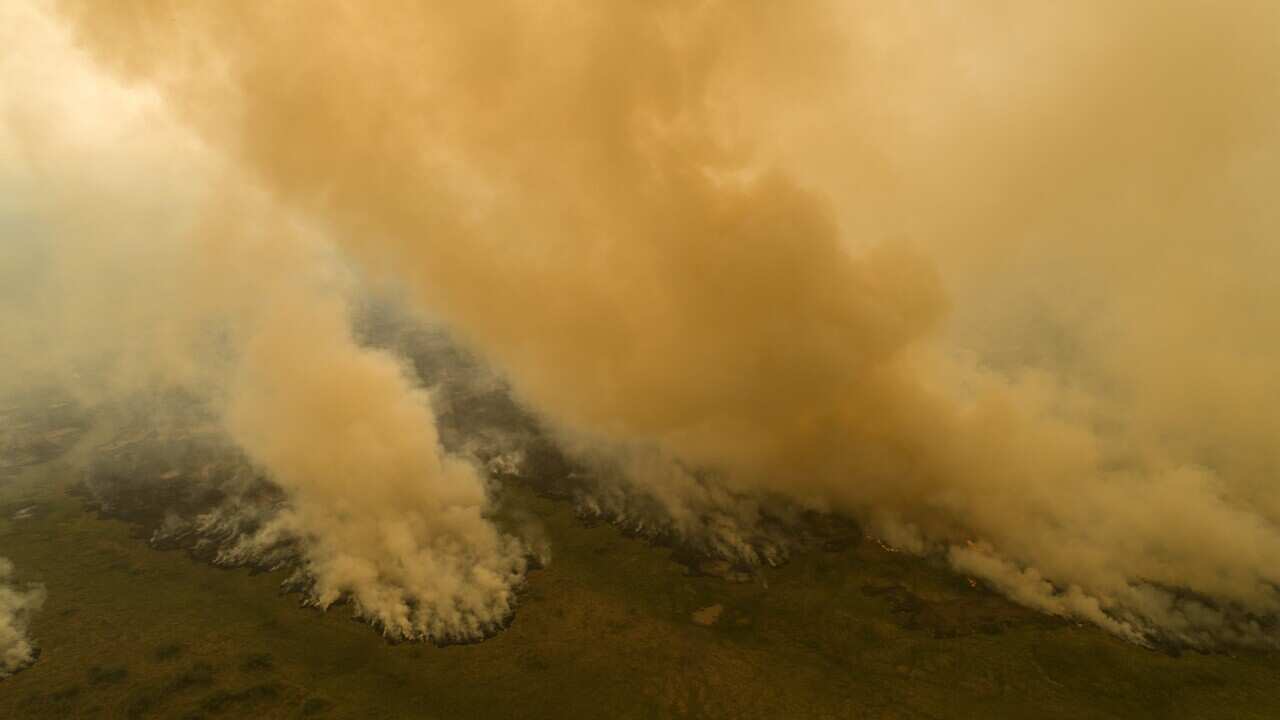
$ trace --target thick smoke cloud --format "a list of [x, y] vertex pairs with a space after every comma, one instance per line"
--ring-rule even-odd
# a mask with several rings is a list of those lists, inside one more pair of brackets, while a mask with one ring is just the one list
[[520, 542], [500, 534], [484, 516], [488, 500], [486, 488], [472, 464], [442, 455], [426, 393], [411, 386], [395, 357], [355, 346], [342, 306], [323, 307], [324, 299], [270, 300], [269, 318], [248, 345], [228, 413], [232, 437], [266, 466], [293, 501], [291, 506], [230, 552], [253, 555], [293, 540], [302, 541], [311, 601], [323, 608], [349, 597], [358, 615], [374, 621], [393, 637], [461, 640], [483, 637], [503, 623], [515, 609], [514, 585], [523, 579], [525, 560]]
[[24, 589], [14, 587], [10, 580], [14, 565], [8, 560], [0, 557], [0, 678], [4, 678], [25, 667], [35, 660], [37, 652], [28, 636], [28, 627], [31, 615], [42, 607], [45, 597], [44, 586], [31, 585]]
[[[1256, 620], [1280, 611], [1280, 494], [1276, 490], [1280, 342], [1277, 210], [1269, 195], [1280, 171], [1280, 61], [1274, 4], [1169, 2], [1039, 4], [657, 3], [177, 3], [149, 0], [107, 4], [66, 1], [58, 7], [89, 53], [123, 80], [154, 90], [217, 156], [261, 185], [270, 200], [338, 242], [367, 272], [405, 282], [419, 302], [509, 377], [520, 398], [557, 427], [566, 445], [624, 467], [630, 492], [655, 498], [683, 534], [709, 533], [720, 551], [756, 560], [753, 522], [773, 499], [858, 516], [896, 545], [936, 552], [1030, 606], [1095, 621], [1124, 636], [1273, 642]], [[314, 487], [317, 505], [346, 497], [345, 476], [311, 464], [333, 426], [296, 440], [272, 434], [319, 403], [351, 418], [341, 388], [303, 402], [262, 389], [294, 378], [254, 359], [311, 352], [301, 375], [339, 382], [360, 367], [386, 414], [368, 426], [390, 434], [377, 455], [418, 457], [402, 467], [445, 479], [458, 508], [484, 507], [471, 476], [396, 439], [395, 423], [430, 419], [398, 404], [386, 358], [323, 359], [331, 346], [342, 357], [341, 326], [281, 328], [267, 332], [247, 350], [242, 387], [254, 389], [231, 423], [287, 486]], [[355, 566], [397, 588], [418, 586], [384, 551], [390, 540], [347, 537], [303, 500], [283, 524], [326, 551], [316, 567], [342, 567], [347, 542], [371, 549]], [[476, 589], [513, 568], [502, 540], [483, 532], [455, 558]], [[398, 557], [438, 547], [429, 530]], [[449, 531], [470, 538], [477, 523], [469, 514]], [[390, 481], [388, 499], [415, 491]]]
[[[356, 283], [349, 268], [307, 223], [272, 206], [249, 178], [223, 162], [179, 123], [152, 91], [126, 86], [98, 70], [45, 11], [19, 5], [4, 12], [6, 59], [0, 68], [5, 185], [20, 191], [6, 220], [6, 273], [19, 283], [1, 307], [6, 391], [51, 384], [73, 393], [86, 404], [166, 397], [175, 392], [204, 410], [285, 494], [286, 505], [263, 517], [261, 507], [222, 507], [199, 523], [247, 529], [226, 541], [218, 560], [235, 563], [297, 560], [291, 586], [304, 588], [308, 602], [321, 607], [350, 600], [355, 612], [396, 638], [472, 639], [490, 632], [509, 617], [525, 566], [524, 547], [489, 524], [489, 490], [474, 467], [441, 451], [427, 396], [394, 355], [358, 344], [347, 312]], [[152, 423], [163, 427], [170, 404], [152, 400]]]

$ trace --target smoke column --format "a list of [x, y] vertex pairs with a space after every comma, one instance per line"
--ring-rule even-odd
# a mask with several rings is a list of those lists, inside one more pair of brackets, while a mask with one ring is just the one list
[[0, 678], [7, 677], [35, 660], [36, 650], [28, 637], [27, 630], [31, 615], [40, 609], [45, 599], [44, 586], [33, 585], [24, 590], [13, 587], [9, 581], [14, 568], [9, 560], [0, 557]]
[[[324, 609], [342, 600], [391, 637], [445, 641], [480, 638], [502, 625], [514, 610], [514, 588], [524, 580], [525, 550], [488, 522], [489, 490], [473, 466], [442, 454], [427, 396], [394, 355], [357, 344], [348, 313], [355, 281], [349, 267], [307, 222], [271, 204], [253, 180], [221, 160], [182, 126], [155, 93], [102, 74], [42, 8], [17, 5], [0, 13], [1, 39], [11, 51], [0, 65], [4, 186], [16, 189], [6, 211], [6, 273], [15, 283], [2, 305], [4, 382], [59, 385], [90, 403], [177, 389], [209, 406], [229, 437], [284, 490], [288, 505], [224, 550], [219, 560], [239, 563], [297, 555], [299, 568], [290, 585], [305, 588], [306, 601]], [[25, 609], [39, 605], [37, 598], [7, 591], [9, 628], [20, 635]]]
[[[1278, 611], [1280, 493], [1276, 491], [1280, 340], [1276, 184], [1280, 170], [1280, 58], [1275, 4], [1170, 2], [1040, 4], [656, 3], [515, 2], [492, 6], [387, 2], [178, 3], [144, 0], [108, 4], [65, 0], [59, 16], [103, 69], [149, 90], [220, 159], [261, 187], [269, 206], [319, 228], [366, 272], [406, 283], [418, 302], [509, 377], [520, 398], [556, 427], [565, 444], [624, 465], [631, 491], [654, 496], [685, 534], [714, 533], [716, 547], [750, 557], [752, 514], [771, 498], [859, 517], [892, 543], [939, 553], [1023, 603], [1091, 621], [1138, 641], [1155, 634], [1188, 642], [1275, 642], [1257, 620]], [[254, 397], [229, 415], [286, 486], [313, 485], [324, 510], [300, 508], [287, 520], [328, 559], [355, 542], [389, 587], [418, 587], [399, 561], [383, 564], [389, 541], [330, 534], [328, 503], [360, 492], [310, 464], [332, 426], [299, 440], [271, 437], [293, 413], [290, 378], [258, 363], [343, 333], [320, 325], [250, 343], [241, 380]], [[399, 407], [384, 359], [314, 359], [326, 386], [362, 367], [386, 414], [371, 429], [430, 419]], [[476, 562], [470, 552], [505, 558], [502, 542], [484, 533], [451, 567], [469, 567], [471, 587], [507, 591], [505, 562]], [[468, 477], [392, 438], [418, 476]], [[470, 480], [444, 495], [466, 509], [484, 506]], [[478, 524], [470, 516], [448, 531], [467, 537]], [[416, 549], [440, 546], [422, 529]]]

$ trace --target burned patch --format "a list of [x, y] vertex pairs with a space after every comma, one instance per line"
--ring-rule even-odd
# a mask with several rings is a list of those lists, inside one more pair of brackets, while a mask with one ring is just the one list
[[1011, 603], [1002, 597], [980, 588], [967, 588], [969, 592], [932, 600], [901, 584], [867, 584], [862, 586], [862, 593], [867, 596], [882, 599], [898, 626], [906, 630], [924, 632], [936, 639], [948, 639], [978, 635], [999, 635], [1012, 628], [1032, 625], [1043, 628], [1060, 627], [1070, 624], [1066, 620], [1036, 612]]

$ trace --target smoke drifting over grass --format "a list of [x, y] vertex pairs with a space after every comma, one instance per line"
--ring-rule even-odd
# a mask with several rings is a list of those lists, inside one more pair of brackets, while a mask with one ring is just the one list
[[488, 503], [487, 490], [477, 470], [468, 462], [442, 455], [426, 393], [413, 387], [395, 356], [358, 347], [352, 339], [349, 322], [340, 305], [317, 313], [318, 298], [303, 297], [301, 307], [287, 301], [271, 303], [270, 316], [246, 349], [228, 413], [230, 431], [250, 455], [262, 462], [293, 502], [235, 550], [253, 556], [257, 545], [267, 552], [282, 542], [301, 542], [310, 601], [322, 608], [349, 597], [359, 616], [370, 619], [395, 638], [466, 640], [492, 633], [515, 611], [514, 586], [523, 580], [525, 560], [520, 542], [499, 533], [484, 516]]
[[[194, 521], [213, 534], [231, 526], [235, 537], [221, 537], [220, 562], [297, 561], [291, 586], [304, 588], [308, 602], [324, 608], [343, 600], [391, 637], [446, 641], [478, 638], [496, 629], [514, 610], [513, 588], [524, 580], [524, 548], [486, 520], [489, 490], [474, 467], [441, 451], [427, 396], [394, 355], [357, 344], [348, 313], [354, 281], [346, 264], [297, 217], [273, 207], [251, 181], [212, 154], [145, 89], [129, 88], [97, 70], [47, 14], [20, 5], [5, 12], [4, 105], [5, 185], [19, 189], [8, 232], [13, 264], [5, 268], [18, 284], [4, 306], [6, 383], [61, 386], [88, 404], [107, 401], [145, 407], [153, 414], [142, 434], [178, 425], [166, 413], [206, 414], [286, 495], [285, 507], [239, 519], [234, 502]], [[164, 398], [180, 396], [183, 408]]]
[[[555, 3], [453, 4], [67, 2], [57, 17], [98, 64], [153, 101], [153, 112], [200, 139], [165, 158], [206, 154], [233, 179], [210, 213], [176, 210], [179, 225], [206, 240], [216, 308], [247, 326], [225, 379], [231, 432], [289, 490], [295, 505], [273, 528], [309, 546], [321, 605], [339, 588], [398, 628], [407, 608], [465, 607], [462, 628], [503, 613], [521, 568], [515, 548], [482, 520], [486, 493], [474, 473], [435, 453], [431, 417], [389, 357], [352, 344], [339, 290], [316, 288], [278, 234], [237, 245], [241, 215], [300, 225], [372, 276], [408, 286], [416, 303], [497, 368], [578, 456], [622, 468], [622, 492], [649, 498], [680, 532], [737, 559], [761, 560], [759, 518], [778, 502], [854, 515], [903, 548], [946, 553], [952, 563], [1035, 608], [1094, 621], [1125, 637], [1275, 643], [1267, 624], [1280, 610], [1280, 444], [1280, 356], [1279, 209], [1270, 196], [1280, 174], [1280, 61], [1274, 4], [1173, 2], [923, 5], [916, 3]], [[153, 152], [158, 140], [142, 135], [120, 157]], [[451, 583], [416, 577], [420, 567], [445, 567]], [[368, 518], [369, 533], [344, 527], [350, 518]], [[203, 186], [178, 176], [166, 192]], [[74, 296], [76, 275], [57, 287]]]
[[31, 615], [41, 608], [45, 599], [44, 586], [30, 585], [25, 589], [13, 587], [10, 578], [13, 572], [13, 564], [8, 560], [0, 557], [0, 678], [7, 677], [35, 661], [37, 652], [28, 636], [28, 627]]

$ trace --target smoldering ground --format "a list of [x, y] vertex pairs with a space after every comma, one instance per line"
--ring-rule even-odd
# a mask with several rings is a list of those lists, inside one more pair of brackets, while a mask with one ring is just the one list
[[[475, 468], [440, 450], [429, 406], [397, 357], [352, 340], [350, 274], [395, 286], [498, 372], [575, 458], [615, 479], [592, 494], [619, 513], [640, 504], [679, 535], [741, 562], [771, 558], [766, 518], [788, 506], [852, 515], [897, 546], [940, 554], [1027, 605], [1096, 622], [1125, 637], [1272, 643], [1280, 540], [1277, 449], [1277, 211], [1268, 196], [1279, 167], [1277, 9], [1262, 3], [921, 4], [535, 3], [441, 7], [399, 2], [182, 5], [153, 0], [108, 5], [70, 1], [20, 13], [57, 40], [22, 51], [47, 73], [76, 73], [90, 90], [67, 96], [11, 61], [7, 145], [33, 169], [5, 182], [37, 191], [59, 277], [47, 287], [68, 323], [92, 327], [71, 346], [129, 338], [132, 351], [106, 375], [200, 387], [230, 435], [284, 489], [290, 508], [254, 538], [265, 546], [288, 540], [305, 549], [320, 604], [350, 594], [372, 617], [409, 634], [474, 633], [510, 610], [524, 549], [485, 518], [491, 499]], [[80, 108], [124, 124], [95, 145]], [[118, 277], [157, 279], [161, 294], [118, 295]], [[74, 270], [87, 257], [123, 265], [120, 274]], [[192, 352], [220, 326], [218, 353]], [[100, 323], [104, 303], [130, 311]], [[108, 184], [92, 177], [104, 167], [121, 168]], [[19, 344], [19, 362], [43, 356]], [[47, 122], [60, 102], [66, 123]]]

